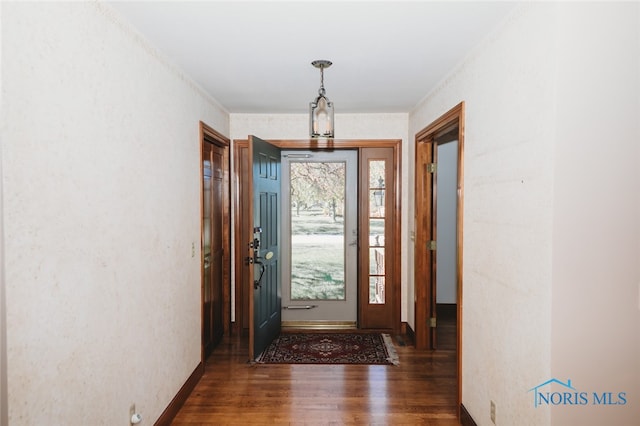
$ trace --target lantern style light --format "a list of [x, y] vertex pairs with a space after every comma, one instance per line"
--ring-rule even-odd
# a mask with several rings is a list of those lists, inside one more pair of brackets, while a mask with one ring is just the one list
[[325, 91], [323, 79], [323, 73], [324, 69], [332, 65], [332, 62], [327, 60], [316, 60], [312, 62], [313, 67], [320, 68], [321, 82], [318, 94], [314, 101], [310, 102], [310, 134], [311, 138], [334, 138], [334, 113], [333, 104], [325, 95]]

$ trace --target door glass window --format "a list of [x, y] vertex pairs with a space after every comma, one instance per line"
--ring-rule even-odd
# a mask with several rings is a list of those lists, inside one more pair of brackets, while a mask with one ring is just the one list
[[374, 304], [385, 304], [385, 216], [386, 194], [384, 177], [386, 172], [384, 160], [369, 160], [368, 169], [369, 173], [368, 180], [369, 206], [369, 303]]
[[344, 216], [346, 187], [345, 182], [346, 162], [332, 162], [292, 161], [290, 165], [291, 238], [291, 300], [345, 300], [345, 235]]

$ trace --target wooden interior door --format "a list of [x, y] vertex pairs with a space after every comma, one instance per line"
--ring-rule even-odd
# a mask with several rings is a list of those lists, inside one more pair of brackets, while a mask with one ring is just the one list
[[432, 138], [418, 144], [416, 148], [416, 162], [415, 166], [416, 174], [416, 234], [414, 251], [416, 272], [415, 279], [416, 303], [415, 309], [416, 321], [416, 347], [425, 348], [435, 349], [437, 344], [435, 327], [436, 323], [436, 252], [437, 244], [435, 235], [436, 225], [436, 174], [435, 143]]
[[249, 207], [250, 217], [253, 217], [252, 230], [253, 239], [249, 243], [248, 259], [254, 266], [249, 268], [250, 291], [251, 295], [249, 299], [252, 304], [250, 311], [251, 322], [249, 344], [250, 359], [254, 359], [279, 335], [281, 326], [281, 265], [280, 261], [281, 223], [281, 154], [279, 148], [254, 136], [249, 136], [249, 156], [252, 160], [251, 174], [252, 192], [251, 202]]
[[202, 196], [202, 234], [203, 274], [202, 278], [203, 294], [203, 311], [202, 340], [205, 358], [209, 356], [214, 347], [218, 344], [224, 332], [223, 297], [224, 271], [224, 234], [223, 230], [224, 218], [224, 183], [225, 179], [224, 172], [224, 148], [204, 141], [202, 148], [203, 191]]
[[416, 304], [415, 308], [416, 322], [416, 347], [435, 349], [437, 344], [435, 328], [436, 322], [436, 268], [435, 207], [436, 200], [435, 169], [435, 144], [432, 138], [419, 142], [416, 148], [416, 162], [415, 166], [416, 174], [415, 188], [416, 192], [416, 213], [415, 263], [416, 273], [415, 278]]

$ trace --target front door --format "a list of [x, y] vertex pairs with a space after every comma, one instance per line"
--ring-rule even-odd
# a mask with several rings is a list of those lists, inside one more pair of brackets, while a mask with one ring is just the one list
[[250, 233], [254, 238], [249, 243], [249, 260], [254, 266], [250, 268], [250, 301], [252, 301], [250, 335], [250, 358], [252, 359], [260, 355], [273, 339], [279, 335], [281, 323], [281, 275], [280, 252], [281, 228], [280, 230], [281, 206], [281, 162], [280, 149], [254, 136], [249, 136], [249, 156], [252, 160], [252, 166], [250, 170], [253, 196], [249, 208], [253, 221]]
[[282, 257], [283, 287], [282, 300], [283, 306], [282, 317], [284, 325], [294, 327], [357, 327], [357, 266], [358, 262], [357, 203], [357, 150], [342, 150], [321, 152], [296, 150], [282, 152], [283, 214], [283, 246]]

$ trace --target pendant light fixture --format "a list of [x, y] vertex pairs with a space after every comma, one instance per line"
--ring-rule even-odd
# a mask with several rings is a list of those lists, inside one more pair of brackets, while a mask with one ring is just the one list
[[316, 99], [310, 103], [310, 136], [313, 138], [334, 138], [334, 114], [333, 103], [325, 96], [325, 92], [323, 78], [323, 70], [332, 65], [332, 62], [327, 60], [314, 60], [311, 64], [315, 67], [320, 69], [321, 81], [320, 87]]

